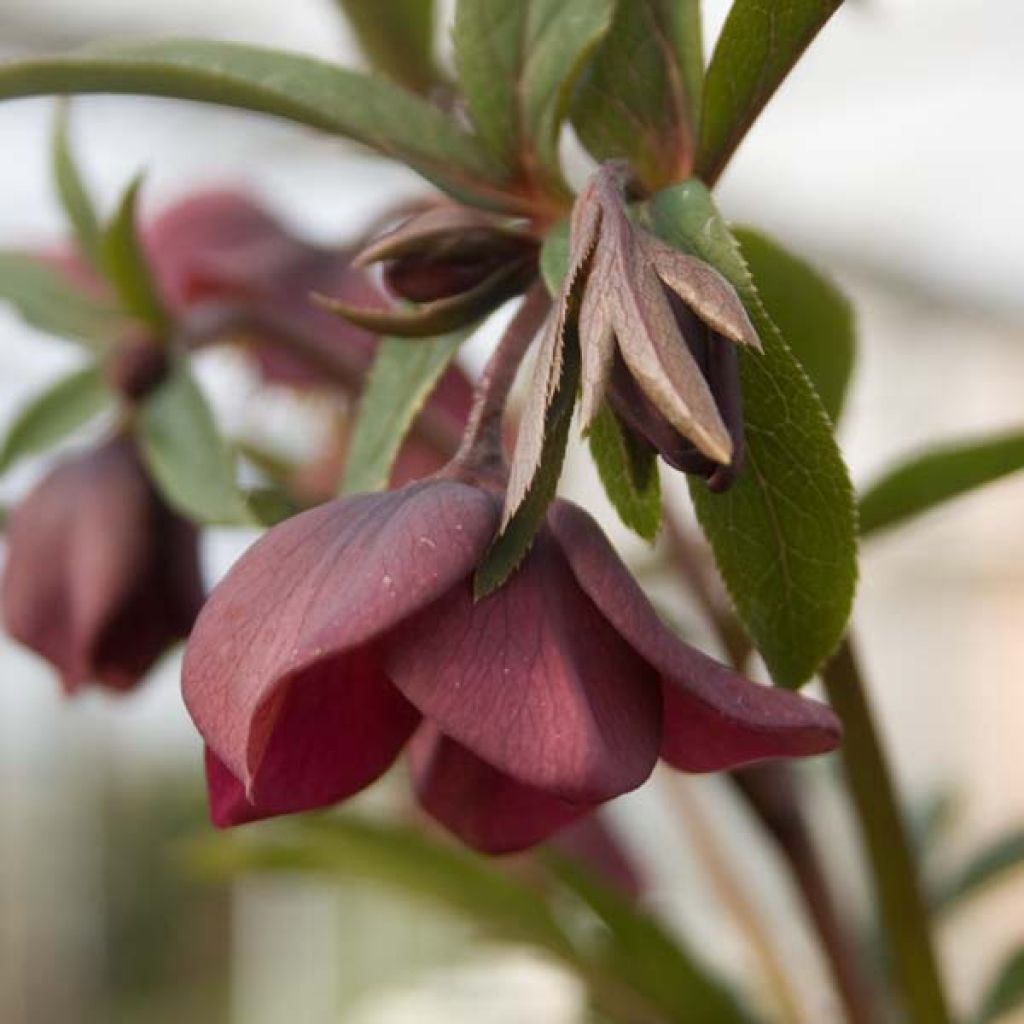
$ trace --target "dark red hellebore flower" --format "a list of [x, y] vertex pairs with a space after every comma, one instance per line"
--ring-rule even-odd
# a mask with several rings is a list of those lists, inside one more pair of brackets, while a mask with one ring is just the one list
[[187, 636], [203, 601], [196, 531], [163, 503], [145, 474], [132, 440], [119, 436], [86, 453], [67, 459], [50, 472], [12, 512], [7, 531], [8, 549], [2, 584], [2, 614], [8, 633], [54, 664], [69, 695], [89, 681], [114, 690], [126, 690], [137, 684], [169, 645]]
[[209, 748], [208, 771], [213, 819], [219, 826], [328, 805], [352, 795], [383, 774], [410, 740], [414, 785], [423, 808], [472, 847], [502, 853], [531, 846], [598, 804], [637, 787], [648, 777], [659, 756], [683, 771], [714, 771], [765, 758], [821, 753], [837, 744], [840, 726], [828, 708], [794, 694], [753, 684], [680, 641], [665, 627], [594, 521], [579, 507], [557, 500], [523, 565], [498, 591], [474, 602], [472, 577], [500, 521], [501, 494], [443, 475], [395, 491], [351, 497], [319, 506], [272, 529], [239, 560], [205, 605], [186, 651], [183, 679], [185, 701]]

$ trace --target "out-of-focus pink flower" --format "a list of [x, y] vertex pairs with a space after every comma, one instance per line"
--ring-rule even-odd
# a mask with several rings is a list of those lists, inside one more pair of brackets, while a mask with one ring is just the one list
[[132, 441], [120, 436], [95, 449], [60, 463], [12, 512], [8, 526], [8, 554], [2, 582], [3, 618], [10, 634], [45, 657], [59, 671], [65, 691], [71, 694], [90, 681], [114, 690], [126, 690], [137, 684], [167, 647], [188, 635], [203, 600], [195, 529], [165, 505], [146, 476]]
[[364, 788], [390, 766], [410, 739], [414, 787], [425, 810], [470, 845], [492, 853], [528, 848], [599, 804], [642, 784], [659, 756], [683, 771], [715, 771], [766, 758], [821, 753], [837, 744], [840, 726], [828, 708], [793, 693], [755, 685], [680, 641], [665, 627], [592, 518], [573, 504], [556, 501], [526, 560], [501, 589], [475, 602], [471, 579], [500, 521], [501, 494], [448, 473], [400, 490], [333, 501], [275, 527], [239, 560], [205, 606], [187, 648], [182, 684], [187, 705], [209, 748], [208, 772], [214, 821], [221, 825], [333, 804]]
[[[164, 298], [179, 319], [204, 307], [233, 307], [238, 309], [259, 365], [268, 380], [297, 387], [338, 386], [337, 377], [325, 377], [317, 357], [339, 357], [350, 368], [352, 388], [357, 391], [378, 343], [376, 336], [313, 303], [313, 293], [327, 294], [354, 306], [384, 309], [387, 305], [364, 269], [352, 266], [353, 250], [313, 246], [292, 234], [266, 210], [238, 192], [219, 190], [197, 193], [168, 208], [144, 230], [144, 240]], [[470, 380], [454, 365], [444, 375], [425, 406], [424, 414], [440, 420], [452, 436], [459, 436], [472, 404]], [[399, 485], [439, 469], [450, 453], [439, 452], [414, 435], [403, 448], [391, 479]], [[301, 339], [305, 355], [274, 341], [273, 335]]]

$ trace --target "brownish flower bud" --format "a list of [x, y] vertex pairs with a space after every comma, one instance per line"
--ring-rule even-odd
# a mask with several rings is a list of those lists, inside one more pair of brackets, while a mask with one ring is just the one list
[[355, 259], [356, 266], [383, 263], [383, 279], [396, 296], [420, 304], [414, 311], [361, 309], [333, 299], [323, 299], [321, 303], [353, 323], [375, 330], [406, 336], [423, 336], [443, 332], [472, 322], [523, 290], [536, 273], [538, 246], [536, 240], [521, 226], [506, 218], [448, 203], [415, 215], [370, 244]]
[[165, 505], [146, 476], [132, 440], [119, 436], [100, 447], [62, 462], [13, 510], [8, 526], [8, 555], [2, 582], [3, 621], [11, 635], [46, 658], [59, 671], [65, 691], [72, 694], [89, 681], [117, 691], [134, 687], [171, 643], [187, 636], [203, 600], [195, 529]]
[[169, 363], [166, 347], [161, 341], [148, 334], [138, 332], [123, 339], [115, 346], [105, 365], [105, 374], [110, 387], [125, 398], [133, 402], [141, 400], [157, 388], [167, 375]]

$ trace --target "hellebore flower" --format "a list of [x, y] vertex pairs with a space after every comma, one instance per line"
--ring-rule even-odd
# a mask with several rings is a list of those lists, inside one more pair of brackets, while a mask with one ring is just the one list
[[383, 281], [398, 297], [420, 304], [413, 309], [363, 309], [343, 296], [322, 297], [321, 304], [351, 322], [380, 332], [412, 337], [434, 335], [471, 324], [523, 290], [536, 276], [538, 244], [522, 225], [503, 217], [446, 202], [415, 214], [365, 247], [354, 259], [355, 266], [383, 263]]
[[64, 690], [70, 695], [89, 681], [120, 692], [136, 685], [167, 647], [187, 635], [203, 602], [196, 531], [163, 503], [147, 478], [131, 439], [118, 436], [98, 448], [60, 463], [12, 512], [8, 526], [8, 554], [2, 582], [2, 609], [7, 632], [51, 662], [60, 673]]
[[524, 562], [501, 588], [474, 602], [472, 577], [495, 532], [502, 508], [500, 491], [452, 469], [400, 490], [336, 500], [280, 524], [250, 548], [213, 592], [188, 643], [183, 672], [184, 699], [210, 750], [207, 766], [213, 819], [219, 826], [334, 804], [380, 777], [409, 742], [414, 787], [424, 809], [469, 845], [493, 853], [530, 847], [599, 804], [641, 785], [660, 756], [682, 771], [714, 771], [765, 758], [816, 754], [836, 746], [840, 726], [828, 708], [794, 694], [753, 684], [681, 642], [664, 626], [592, 518], [571, 503], [556, 501]]
[[570, 223], [569, 265], [558, 300], [545, 328], [535, 372], [536, 382], [526, 406], [514, 459], [505, 516], [507, 520], [525, 497], [540, 461], [547, 412], [562, 377], [566, 345], [579, 345], [581, 373], [581, 425], [588, 431], [605, 398], [627, 425], [676, 467], [711, 477], [712, 487], [727, 487], [738, 466], [743, 434], [735, 344], [761, 348], [758, 337], [733, 287], [710, 265], [672, 247], [630, 221], [624, 199], [627, 170], [615, 163], [600, 167], [576, 199]]

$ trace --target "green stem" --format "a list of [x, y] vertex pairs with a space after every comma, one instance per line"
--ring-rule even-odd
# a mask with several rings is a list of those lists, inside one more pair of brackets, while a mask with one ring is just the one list
[[926, 909], [894, 783], [881, 743], [851, 639], [847, 637], [822, 674], [829, 701], [844, 723], [844, 739], [840, 754], [867, 850], [885, 930], [902, 993], [905, 1012], [910, 1024], [949, 1024], [951, 1018], [941, 982]]

